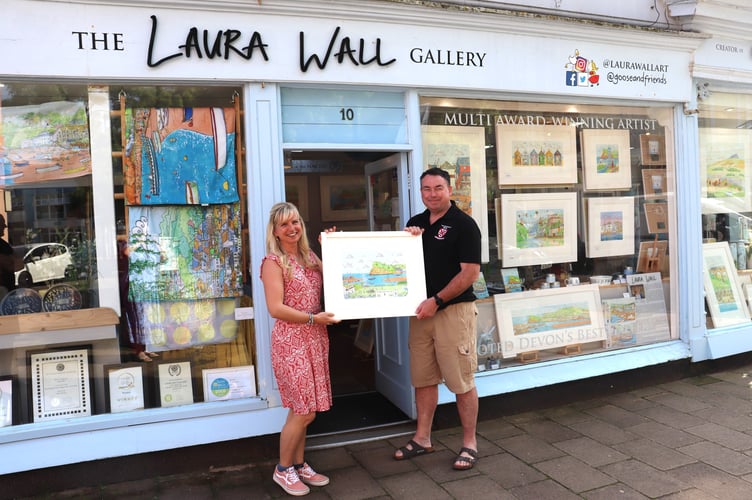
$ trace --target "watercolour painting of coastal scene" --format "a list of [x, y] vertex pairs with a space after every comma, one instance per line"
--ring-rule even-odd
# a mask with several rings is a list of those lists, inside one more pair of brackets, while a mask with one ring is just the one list
[[328, 263], [324, 268], [324, 294], [326, 311], [335, 313], [338, 319], [370, 318], [414, 315], [415, 310], [426, 295], [422, 251], [422, 239], [403, 231], [386, 231], [382, 232], [338, 232], [321, 234], [323, 260]]
[[752, 210], [752, 175], [750, 171], [752, 156], [750, 149], [752, 142], [752, 131], [745, 129], [702, 129], [699, 137], [702, 197], [702, 213], [714, 213], [734, 211], [744, 212]]
[[512, 357], [520, 353], [561, 347], [597, 341], [605, 341], [606, 337], [598, 284], [573, 287], [534, 290], [513, 294], [498, 294], [494, 296], [496, 306], [497, 320], [502, 337], [502, 357]]
[[13, 185], [71, 178], [92, 174], [88, 122], [85, 103], [80, 101], [75, 102], [59, 101], [33, 105], [0, 107], [0, 185]]

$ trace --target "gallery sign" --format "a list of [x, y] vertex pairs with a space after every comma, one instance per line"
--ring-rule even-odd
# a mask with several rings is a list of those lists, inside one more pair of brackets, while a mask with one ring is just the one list
[[2, 77], [56, 76], [73, 78], [202, 81], [262, 81], [393, 85], [400, 86], [564, 94], [677, 101], [688, 100], [691, 87], [689, 68], [691, 53], [688, 49], [604, 44], [591, 34], [579, 40], [547, 30], [545, 38], [532, 34], [518, 35], [506, 30], [470, 30], [443, 25], [367, 22], [340, 18], [327, 21], [320, 18], [261, 13], [232, 14], [214, 11], [200, 12], [122, 6], [88, 5], [83, 12], [72, 12], [67, 3], [20, 0], [7, 0], [14, 15], [0, 17], [0, 51], [5, 54]]

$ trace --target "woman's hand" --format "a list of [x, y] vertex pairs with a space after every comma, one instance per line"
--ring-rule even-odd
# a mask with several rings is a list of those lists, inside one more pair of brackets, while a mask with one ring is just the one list
[[[336, 232], [336, 226], [332, 226], [332, 227], [326, 229], [325, 228], [323, 232], [325, 233], [329, 233]], [[321, 244], [321, 233], [319, 233], [318, 240], [319, 244]]]
[[323, 311], [313, 315], [314, 320], [314, 324], [332, 325], [340, 322], [341, 320], [335, 318], [334, 313], [327, 312]]

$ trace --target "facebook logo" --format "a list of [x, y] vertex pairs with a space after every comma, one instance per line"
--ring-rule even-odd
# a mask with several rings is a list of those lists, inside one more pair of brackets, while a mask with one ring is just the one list
[[587, 73], [572, 71], [566, 71], [566, 80], [565, 82], [567, 86], [588, 86], [588, 75]]

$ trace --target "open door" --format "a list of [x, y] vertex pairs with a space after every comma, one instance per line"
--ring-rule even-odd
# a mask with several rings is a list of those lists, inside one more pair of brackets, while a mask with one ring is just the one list
[[[410, 380], [408, 345], [409, 322], [407, 316], [397, 318], [378, 318], [374, 320], [375, 330], [375, 385], [377, 390], [408, 416], [413, 419], [417, 418], [414, 393]], [[365, 170], [368, 201], [368, 211], [369, 229], [373, 231], [392, 230], [401, 230], [409, 214], [409, 198], [407, 188], [407, 161], [405, 153], [398, 153], [366, 165]]]

